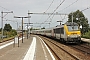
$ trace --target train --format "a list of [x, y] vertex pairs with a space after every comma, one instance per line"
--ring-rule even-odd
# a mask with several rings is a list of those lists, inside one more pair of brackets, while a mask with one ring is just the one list
[[50, 37], [55, 38], [61, 41], [69, 43], [74, 43], [81, 42], [81, 33], [80, 28], [78, 24], [74, 22], [73, 23], [71, 22], [66, 22], [65, 24], [59, 25], [55, 27], [46, 29], [34, 30], [30, 31], [32, 32], [30, 33], [42, 35]]

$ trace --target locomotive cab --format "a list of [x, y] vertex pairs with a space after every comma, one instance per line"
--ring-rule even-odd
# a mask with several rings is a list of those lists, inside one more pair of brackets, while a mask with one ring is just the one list
[[65, 24], [66, 35], [67, 39], [66, 40], [70, 42], [76, 42], [81, 41], [81, 33], [78, 25], [79, 24], [70, 22]]

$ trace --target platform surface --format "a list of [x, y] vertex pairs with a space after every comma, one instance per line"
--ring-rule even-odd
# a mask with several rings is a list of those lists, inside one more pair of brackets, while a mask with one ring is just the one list
[[[22, 40], [19, 41], [19, 48], [17, 43], [16, 45], [15, 43], [15, 47], [13, 43], [0, 49], [0, 60], [55, 60], [55, 59], [51, 52], [45, 44], [40, 37], [36, 36], [31, 36], [27, 39], [25, 36], [23, 43], [22, 44]], [[7, 44], [12, 42], [11, 40], [10, 42], [2, 43], [0, 43], [0, 47], [1, 47]]]

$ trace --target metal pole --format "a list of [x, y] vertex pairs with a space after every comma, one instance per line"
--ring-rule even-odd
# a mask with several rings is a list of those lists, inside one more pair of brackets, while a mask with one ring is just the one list
[[[60, 30], [60, 40], [61, 38], [61, 28]], [[60, 25], [61, 27], [61, 22], [63, 21], [60, 21]]]
[[2, 16], [1, 19], [2, 17], [2, 24], [1, 22], [2, 26], [2, 42], [3, 40], [3, 11], [1, 12]]
[[14, 18], [22, 18], [22, 44], [23, 42], [23, 18], [30, 18], [28, 17], [18, 17], [14, 16]]
[[18, 22], [16, 20], [17, 24], [17, 31], [18, 29]]
[[50, 22], [49, 24], [49, 29], [50, 27]]
[[72, 24], [73, 22], [73, 11], [72, 13]]
[[22, 18], [22, 44], [23, 42], [23, 16]]
[[[29, 24], [30, 22], [30, 18], [29, 18], [28, 19]], [[29, 29], [29, 37], [30, 35], [30, 28]], [[29, 15], [28, 13], [28, 18], [29, 16]], [[28, 25], [30, 26], [30, 24]], [[29, 10], [28, 12], [29, 13]]]
[[28, 23], [27, 25], [27, 40], [28, 38]]
[[19, 36], [18, 38], [18, 48], [19, 46]]
[[[2, 42], [3, 40], [3, 18], [9, 13], [13, 13], [13, 11], [9, 12], [2, 12], [4, 11], [1, 12], [2, 16], [1, 14], [2, 18], [1, 16], [2, 20], [2, 24], [1, 22], [2, 26]], [[3, 13], [8, 13], [4, 16], [3, 17]]]

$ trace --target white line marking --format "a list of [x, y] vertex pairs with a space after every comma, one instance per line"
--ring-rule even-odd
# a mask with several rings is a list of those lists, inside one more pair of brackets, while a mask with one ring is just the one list
[[56, 60], [55, 59], [53, 55], [48, 47], [44, 42], [39, 36], [36, 36], [40, 38], [43, 43], [46, 47], [48, 51], [52, 58], [52, 60]]
[[[15, 42], [12, 42], [8, 43], [4, 45], [0, 46], [0, 49], [4, 48], [14, 43]], [[21, 40], [22, 38], [18, 39]], [[22, 37], [24, 38], [26, 37]]]
[[42, 46], [44, 52], [45, 58], [47, 60], [48, 60], [48, 57], [47, 57], [45, 49], [40, 39], [40, 42]]
[[36, 39], [37, 38], [33, 37], [33, 40], [30, 46], [28, 51], [23, 60], [33, 60], [34, 58], [35, 51], [36, 43]]
[[12, 42], [8, 43], [2, 46], [0, 46], [0, 49], [4, 48], [14, 43], [15, 42]]

